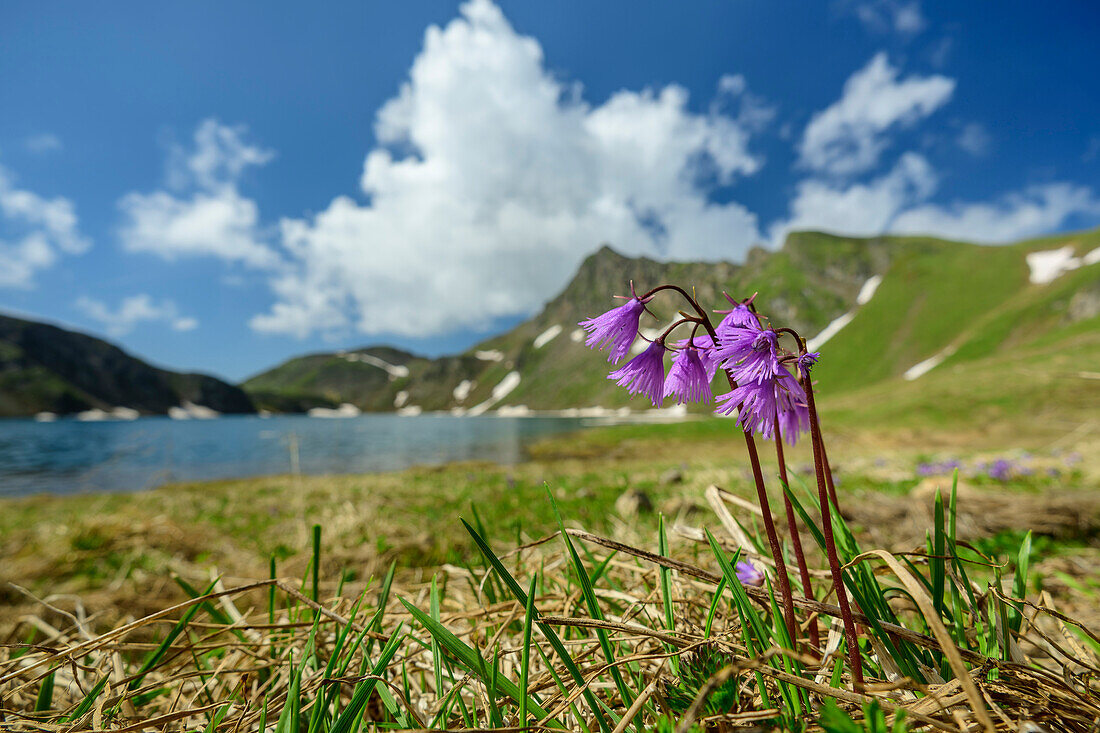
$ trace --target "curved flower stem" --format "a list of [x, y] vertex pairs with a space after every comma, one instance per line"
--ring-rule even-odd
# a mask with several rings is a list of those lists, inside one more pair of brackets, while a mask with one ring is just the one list
[[813, 394], [812, 382], [807, 372], [803, 381], [806, 394], [812, 440], [823, 533], [833, 582], [842, 616], [855, 689], [860, 691], [864, 686], [864, 677], [858, 639], [840, 564], [832, 528], [832, 512], [828, 493], [825, 463], [823, 459], [824, 447]]
[[758, 499], [763, 515], [763, 521], [775, 564], [776, 578], [783, 603], [786, 626], [793, 645], [797, 648], [796, 624], [794, 614], [793, 598], [786, 567], [772, 517], [754, 438], [747, 429], [744, 434], [757, 490]]
[[[774, 524], [755, 442], [750, 432], [743, 430], [765, 528], [776, 569], [776, 578], [783, 604], [786, 625], [793, 644], [797, 645], [796, 626], [794, 614], [793, 598], [785, 563]], [[708, 316], [695, 299], [679, 286], [668, 284], [655, 287], [640, 297], [643, 302], [662, 290], [671, 290], [680, 294], [699, 316], [698, 322], [708, 333], [716, 345], [718, 338]], [[737, 384], [728, 370], [724, 370], [731, 389], [735, 389]]]
[[[776, 423], [775, 445], [779, 470], [779, 477], [784, 490], [783, 499], [788, 531], [791, 538], [803, 588], [803, 595], [808, 598], [813, 598], [811, 581], [800, 537], [794, 516], [793, 506], [786, 492], [789, 487], [782, 437], [778, 427], [779, 423], [777, 410]], [[811, 645], [817, 649], [821, 649], [820, 636], [816, 615], [811, 618], [809, 629]]]

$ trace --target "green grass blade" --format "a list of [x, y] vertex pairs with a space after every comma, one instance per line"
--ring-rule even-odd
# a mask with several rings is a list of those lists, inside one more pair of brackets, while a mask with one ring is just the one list
[[[478, 652], [461, 640], [440, 623], [403, 598], [398, 598], [412, 616], [426, 629], [433, 638], [438, 640], [441, 647], [461, 663], [465, 669], [481, 679], [487, 686], [491, 681], [483, 660]], [[548, 713], [534, 700], [524, 694], [515, 683], [505, 678], [497, 680], [498, 687], [518, 704], [524, 697], [528, 698], [526, 707], [540, 717], [545, 717]], [[562, 727], [560, 723], [553, 727]]]
[[105, 675], [85, 696], [73, 711], [63, 718], [63, 722], [72, 722], [78, 720], [89, 711], [91, 710], [96, 700], [106, 687], [110, 675]]
[[[587, 687], [582, 674], [555, 630], [547, 624], [536, 621], [540, 630], [578, 686], [585, 686], [583, 696], [603, 732], [609, 733], [612, 729], [591, 691]], [[505, 567], [480, 534], [466, 520], [461, 520], [486, 560], [518, 602], [526, 606], [529, 598], [517, 581]], [[536, 619], [539, 613], [535, 608]]]
[[[596, 620], [604, 620], [588, 573], [569, 535], [566, 530], [552, 493], [547, 491], [558, 524], [560, 533], [581, 586], [581, 591], [590, 615]], [[610, 673], [622, 700], [624, 707], [628, 708], [633, 704], [634, 696], [625, 683], [616, 662], [615, 654], [606, 629], [596, 627], [595, 632], [604, 656], [610, 667]], [[634, 722], [639, 732], [643, 730], [640, 710]]]
[[[180, 619], [173, 627], [159, 645], [147, 658], [132, 681], [128, 684], [127, 689], [132, 691], [138, 688], [146, 675], [163, 659], [174, 641], [183, 631], [190, 622], [195, 617], [203, 604], [193, 604], [188, 608]], [[210, 593], [218, 582], [214, 580], [201, 595], [206, 595]]]
[[537, 576], [532, 578], [527, 596], [523, 633], [520, 688], [524, 693], [520, 702], [519, 724], [523, 727], [527, 725], [528, 706], [527, 706], [529, 683], [530, 657], [532, 634], [532, 626], [535, 614], [534, 602], [537, 580]]
[[55, 678], [55, 671], [51, 670], [43, 679], [40, 688], [35, 705], [35, 713], [41, 713], [50, 710], [52, 706]]
[[931, 578], [933, 605], [940, 618], [944, 618], [946, 543], [946, 533], [943, 498], [938, 490], [935, 497], [934, 514], [932, 557], [929, 558], [929, 566]]
[[[367, 679], [359, 682], [356, 686], [350, 701], [337, 718], [328, 733], [350, 733], [360, 722], [365, 707], [377, 683], [378, 679]], [[396, 652], [403, 638], [400, 626], [391, 636], [381, 651], [378, 659], [371, 671], [372, 677], [379, 677], [383, 674]]]

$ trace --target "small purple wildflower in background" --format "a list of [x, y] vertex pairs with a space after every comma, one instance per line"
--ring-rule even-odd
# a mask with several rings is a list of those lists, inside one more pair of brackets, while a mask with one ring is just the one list
[[743, 585], [758, 586], [762, 586], [764, 581], [764, 576], [763, 572], [747, 561], [737, 561], [735, 568], [735, 574]]
[[674, 360], [665, 383], [664, 396], [676, 396], [678, 404], [699, 402], [710, 403], [712, 396], [710, 385], [710, 378], [697, 348], [687, 347], [679, 351]]
[[987, 472], [990, 478], [999, 481], [1006, 481], [1011, 477], [1013, 466], [1010, 461], [1003, 459], [998, 459], [989, 466]]
[[637, 336], [640, 316], [645, 307], [644, 302], [635, 296], [623, 305], [612, 309], [599, 316], [580, 322], [578, 325], [590, 333], [585, 343], [587, 347], [601, 350], [610, 347], [608, 361], [616, 363], [626, 355]]
[[750, 327], [732, 329], [719, 337], [719, 347], [715, 350], [713, 358], [722, 363], [723, 367], [730, 370], [735, 381], [739, 383], [744, 382], [769, 380], [779, 373], [779, 364], [777, 352], [778, 344], [778, 336], [774, 330]]
[[659, 339], [650, 344], [645, 350], [619, 369], [611, 373], [608, 377], [627, 389], [630, 394], [645, 394], [657, 408], [662, 404], [664, 393], [664, 356], [666, 348], [663, 342]]

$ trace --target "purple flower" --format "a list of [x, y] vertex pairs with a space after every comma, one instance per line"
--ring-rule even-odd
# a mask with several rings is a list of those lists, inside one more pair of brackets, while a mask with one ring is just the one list
[[577, 324], [590, 333], [585, 343], [590, 348], [601, 350], [610, 346], [608, 361], [616, 363], [627, 354], [638, 333], [639, 319], [645, 307], [644, 302], [637, 297], [633, 297], [623, 305], [612, 309], [599, 316], [583, 321]]
[[798, 356], [797, 363], [798, 370], [801, 374], [808, 375], [811, 367], [817, 363], [820, 357], [820, 352], [807, 352]]
[[708, 375], [707, 370], [700, 356], [699, 349], [688, 347], [680, 350], [674, 359], [665, 384], [664, 393], [665, 397], [676, 395], [678, 405], [690, 402], [700, 402], [709, 403], [712, 398], [710, 383], [712, 375]]
[[764, 581], [764, 576], [763, 572], [747, 561], [737, 561], [735, 568], [735, 574], [743, 585], [762, 586]]
[[683, 349], [694, 347], [698, 350], [700, 359], [706, 371], [708, 385], [712, 381], [720, 366], [720, 362], [714, 358], [715, 348], [713, 339], [707, 334], [696, 335], [689, 339], [684, 339], [679, 341], [675, 344], [678, 348]]
[[1012, 463], [1004, 459], [998, 459], [988, 467], [988, 475], [993, 479], [999, 481], [1007, 481], [1011, 476], [1013, 467]]
[[713, 356], [725, 368], [731, 370], [735, 382], [762, 381], [773, 378], [778, 374], [779, 366], [777, 351], [778, 337], [775, 331], [757, 327], [733, 328], [719, 337], [719, 344]]
[[808, 432], [810, 428], [808, 402], [805, 392], [799, 383], [784, 368], [776, 382], [777, 404], [779, 415], [779, 423], [780, 433], [784, 441], [791, 445], [795, 444], [801, 432]]
[[716, 413], [732, 416], [734, 410], [739, 410], [738, 422], [747, 432], [759, 432], [764, 439], [771, 439], [775, 434], [777, 422], [784, 440], [792, 444], [796, 442], [800, 433], [809, 429], [809, 419], [806, 395], [801, 386], [785, 368], [781, 367], [776, 378], [759, 381], [739, 382], [736, 389], [717, 398]]
[[664, 388], [664, 356], [666, 349], [664, 344], [660, 339], [651, 343], [643, 352], [632, 359], [624, 366], [611, 373], [608, 377], [627, 389], [630, 394], [645, 394], [657, 408], [662, 404]]
[[754, 328], [759, 329], [761, 325], [759, 320], [746, 303], [737, 302], [727, 294], [723, 294], [733, 307], [730, 311], [715, 311], [726, 314], [715, 330], [721, 338], [729, 329], [741, 328]]

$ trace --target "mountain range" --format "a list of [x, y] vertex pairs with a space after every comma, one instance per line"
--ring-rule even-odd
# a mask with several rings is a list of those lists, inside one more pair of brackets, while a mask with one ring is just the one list
[[[757, 292], [756, 305], [775, 324], [788, 326], [807, 336], [823, 356], [814, 374], [822, 392], [854, 406], [873, 394], [878, 410], [947, 416], [959, 410], [1016, 410], [1013, 394], [1038, 412], [1056, 407], [1079, 411], [1100, 407], [1100, 228], [995, 247], [923, 237], [845, 237], [816, 232], [793, 232], [780, 250], [753, 249], [743, 264], [662, 262], [625, 257], [606, 246], [587, 258], [566, 288], [530, 320], [463, 353], [431, 359], [393, 348], [376, 346], [296, 357], [246, 380], [239, 389], [211, 377], [173, 373], [150, 366], [99, 339], [19, 319], [0, 317], [0, 415], [28, 415], [44, 410], [61, 413], [126, 406], [144, 413], [163, 413], [173, 406], [192, 402], [221, 412], [326, 410], [345, 404], [364, 411], [483, 413], [575, 409], [591, 411], [649, 407], [606, 379], [609, 364], [584, 346], [577, 322], [616, 305], [611, 296], [670, 282], [692, 290], [703, 307], [723, 307], [723, 290], [740, 299]], [[671, 321], [680, 305], [670, 294], [651, 303], [655, 318], [643, 318], [643, 332], [652, 336]]]
[[[922, 237], [852, 238], [816, 232], [793, 233], [778, 251], [754, 249], [743, 264], [662, 262], [625, 257], [606, 246], [588, 258], [565, 289], [529, 321], [462, 354], [430, 360], [392, 349], [367, 348], [297, 357], [249, 379], [242, 385], [259, 405], [273, 409], [293, 405], [351, 403], [364, 410], [441, 411], [466, 412], [645, 407], [607, 379], [609, 364], [585, 347], [577, 322], [615, 306], [614, 294], [628, 294], [631, 280], [641, 290], [666, 282], [692, 289], [703, 306], [722, 307], [724, 290], [741, 299], [757, 292], [756, 305], [774, 324], [792, 327], [823, 352], [814, 376], [827, 394], [847, 394], [889, 383], [895, 393], [934, 394], [931, 386], [956, 369], [1031, 354], [1036, 368], [1079, 352], [1081, 373], [1100, 372], [1100, 229], [994, 247]], [[652, 336], [675, 316], [676, 299], [659, 297], [651, 306], [657, 319], [643, 319], [643, 329]], [[1011, 378], [1019, 385], [1034, 379], [1013, 369]], [[1064, 396], [1076, 406], [1077, 396]]]

